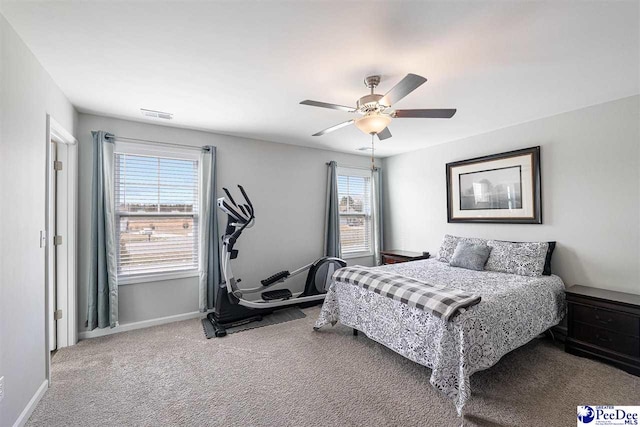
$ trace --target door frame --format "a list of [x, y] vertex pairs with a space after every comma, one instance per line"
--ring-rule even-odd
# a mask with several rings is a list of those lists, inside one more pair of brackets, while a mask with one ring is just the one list
[[[47, 113], [46, 120], [46, 189], [44, 244], [45, 243], [45, 346], [47, 365], [46, 370], [47, 378], [50, 382], [50, 356], [51, 332], [56, 321], [56, 334], [57, 348], [75, 345], [78, 339], [77, 314], [77, 214], [78, 192], [78, 144], [76, 138]], [[53, 258], [55, 253], [54, 238], [56, 228], [55, 219], [55, 191], [57, 191], [58, 211], [65, 213], [62, 216], [58, 215], [58, 222], [64, 232], [62, 245], [58, 247], [57, 257]], [[56, 179], [57, 185], [54, 189], [52, 179], [54, 172], [52, 145], [51, 141], [55, 141], [58, 148], [58, 160], [63, 161], [63, 167]], [[58, 283], [56, 302], [53, 301], [55, 279], [53, 275], [55, 259], [57, 275], [63, 274], [65, 283]], [[63, 317], [59, 320], [54, 320], [54, 312], [56, 305], [63, 310]]]

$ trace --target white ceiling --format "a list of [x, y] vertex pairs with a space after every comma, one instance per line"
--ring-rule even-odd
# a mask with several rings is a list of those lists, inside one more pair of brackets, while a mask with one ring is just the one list
[[2, 12], [78, 110], [143, 121], [139, 108], [173, 112], [172, 125], [279, 142], [351, 152], [370, 143], [370, 139], [352, 126], [321, 137], [310, 137], [317, 131], [350, 118], [350, 113], [298, 105], [303, 98], [348, 105], [367, 92], [361, 80], [370, 73], [384, 76], [378, 92], [384, 93], [409, 72], [425, 76], [430, 80], [399, 103], [397, 108], [459, 108], [453, 119], [395, 119], [389, 128], [395, 137], [377, 144], [376, 150], [383, 156], [404, 152], [639, 93], [639, 2], [344, 2], [221, 2], [3, 2]]

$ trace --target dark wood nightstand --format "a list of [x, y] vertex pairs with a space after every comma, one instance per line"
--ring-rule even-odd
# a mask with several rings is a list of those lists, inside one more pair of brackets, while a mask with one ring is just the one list
[[576, 285], [566, 290], [568, 309], [568, 333], [565, 345], [566, 352], [576, 355], [598, 359], [611, 364], [635, 375], [640, 376], [640, 295], [630, 294]]
[[427, 252], [415, 252], [399, 250], [387, 250], [381, 251], [382, 263], [383, 265], [388, 264], [402, 263], [404, 262], [420, 260], [424, 259], [428, 259], [431, 255]]

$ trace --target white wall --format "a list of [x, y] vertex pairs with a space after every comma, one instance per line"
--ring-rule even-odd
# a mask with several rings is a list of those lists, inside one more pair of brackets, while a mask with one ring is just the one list
[[[552, 264], [553, 271], [564, 279], [566, 285], [579, 284], [640, 294], [640, 97], [634, 96], [518, 125], [449, 143], [385, 159], [383, 165], [385, 172], [385, 247], [437, 252], [444, 234], [525, 241], [558, 241]], [[447, 224], [445, 163], [537, 145], [541, 146], [543, 225], [491, 224]]]
[[2, 164], [0, 171], [0, 198], [2, 205], [0, 212], [0, 316], [0, 376], [5, 376], [5, 397], [0, 406], [0, 426], [11, 426], [45, 380], [46, 353], [45, 344], [45, 268], [44, 249], [39, 248], [39, 231], [45, 228], [46, 113], [72, 133], [77, 119], [75, 110], [6, 20], [0, 14], [0, 104], [1, 108], [0, 133], [0, 157]]
[[[77, 136], [79, 140], [79, 179], [80, 183], [79, 206], [79, 328], [86, 331], [86, 286], [88, 261], [86, 255], [89, 251], [89, 220], [92, 144], [90, 131], [103, 130], [122, 136], [198, 146], [213, 145], [217, 147], [217, 164], [218, 194], [222, 194], [221, 188], [237, 189], [236, 184], [243, 184], [256, 207], [256, 225], [245, 232], [236, 247], [241, 252], [234, 264], [234, 275], [243, 279], [241, 286], [252, 287], [263, 279], [278, 271], [297, 268], [322, 256], [326, 190], [327, 161], [334, 160], [343, 165], [368, 167], [371, 161], [368, 157], [314, 149], [157, 125], [84, 114], [80, 114]], [[197, 278], [190, 278], [119, 286], [120, 324], [198, 311]], [[373, 260], [369, 257], [348, 261], [371, 265]], [[221, 230], [227, 218], [220, 216]], [[303, 287], [302, 278], [293, 286]]]

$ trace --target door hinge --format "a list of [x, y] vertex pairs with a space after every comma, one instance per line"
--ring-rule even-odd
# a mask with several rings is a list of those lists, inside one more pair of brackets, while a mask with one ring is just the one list
[[54, 237], [54, 245], [61, 245], [63, 241], [62, 237], [61, 235], [57, 235], [55, 236]]
[[63, 162], [61, 161], [54, 161], [54, 169], [55, 171], [59, 171], [63, 170]]
[[54, 316], [54, 320], [58, 320], [62, 319], [63, 315], [63, 311], [60, 309], [56, 310], [55, 309]]

